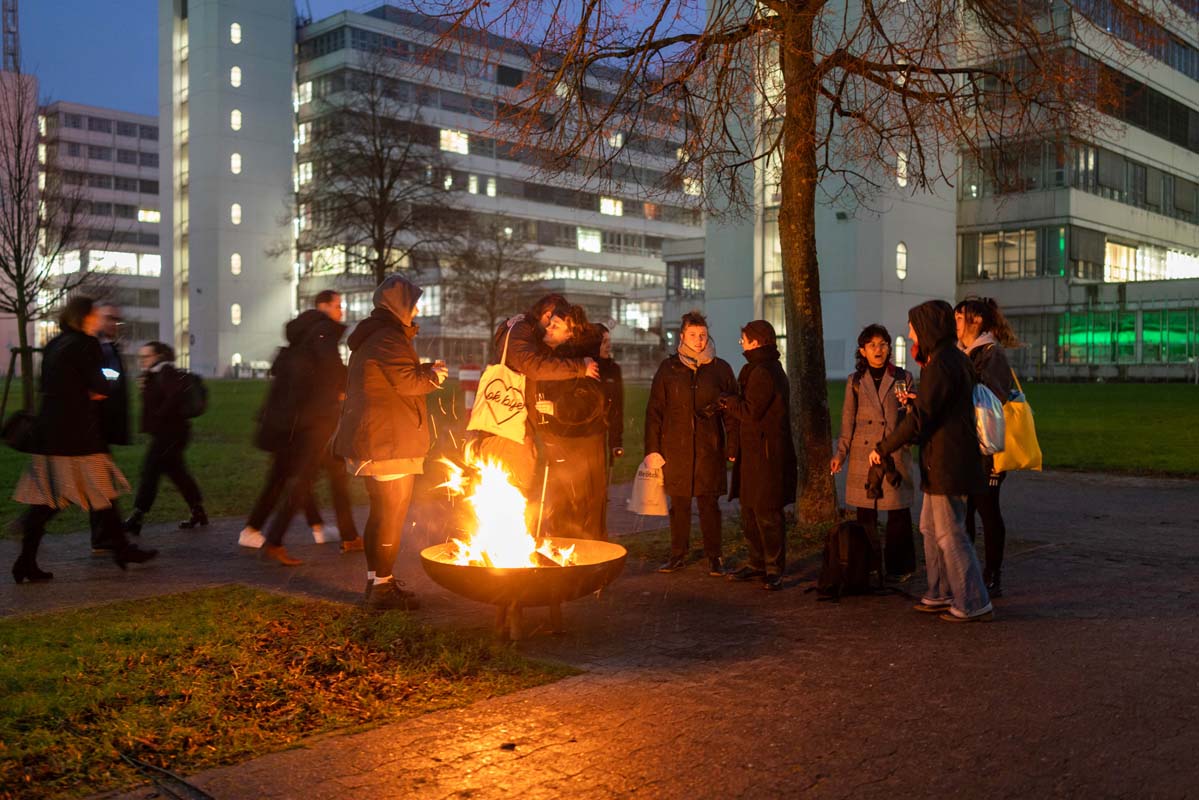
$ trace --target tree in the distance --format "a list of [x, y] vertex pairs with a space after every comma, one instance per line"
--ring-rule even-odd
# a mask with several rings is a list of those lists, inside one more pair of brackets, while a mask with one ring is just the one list
[[454, 240], [461, 214], [454, 210], [452, 180], [441, 154], [437, 129], [422, 123], [412, 84], [400, 80], [400, 62], [384, 49], [364, 54], [356, 68], [346, 72], [324, 97], [314, 98], [303, 118], [295, 199], [299, 249], [307, 251], [333, 250], [345, 254], [347, 270], [369, 272], [377, 285], [392, 272], [409, 265], [414, 252], [439, 252]]
[[489, 355], [494, 357], [492, 336], [502, 320], [510, 314], [516, 302], [524, 299], [530, 292], [531, 283], [546, 266], [535, 259], [540, 249], [528, 234], [529, 221], [475, 212], [462, 236], [454, 263], [442, 269], [441, 280], [452, 317], [461, 324], [482, 328], [487, 338]]
[[[1166, 33], [1153, 20], [1173, 7], [1139, 0], [1027, 0], [858, 0], [842, 5], [819, 0], [593, 0], [572, 6], [531, 0], [426, 0], [422, 9], [441, 18], [443, 39], [484, 53], [483, 31], [525, 43], [532, 67], [503, 107], [502, 125], [514, 140], [546, 154], [549, 168], [572, 166], [599, 177], [633, 175], [630, 149], [674, 157], [666, 181], [656, 188], [703, 196], [714, 213], [737, 213], [753, 206], [763, 171], [776, 171], [780, 185], [779, 234], [783, 266], [788, 373], [792, 384], [792, 413], [800, 467], [799, 516], [808, 522], [834, 519], [836, 498], [827, 467], [831, 446], [815, 221], [819, 190], [858, 200], [898, 181], [910, 191], [932, 190], [954, 180], [959, 149], [985, 168], [1003, 171], [1005, 144], [1084, 137], [1111, 121], [1102, 115], [1110, 84], [1100, 60], [1127, 63], [1159, 48]], [[1114, 18], [1097, 25], [1087, 21], [1103, 13]], [[683, 142], [673, 154], [662, 143]]]
[[42, 133], [36, 80], [19, 72], [0, 72], [0, 313], [14, 316], [17, 327], [24, 408], [31, 409], [34, 403], [33, 354], [29, 334], [29, 325], [56, 309], [64, 297], [90, 278], [84, 270], [63, 274], [62, 256], [83, 246], [90, 234], [82, 225], [90, 207], [80, 182], [72, 182], [49, 152]]

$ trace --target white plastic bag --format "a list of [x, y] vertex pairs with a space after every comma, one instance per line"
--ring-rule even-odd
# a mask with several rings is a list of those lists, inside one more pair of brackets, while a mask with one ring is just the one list
[[984, 384], [978, 382], [973, 389], [973, 400], [977, 434], [982, 455], [992, 455], [1003, 451], [1005, 439], [1005, 418], [1002, 404], [991, 389]]
[[638, 468], [631, 495], [626, 507], [629, 511], [640, 515], [659, 516], [668, 516], [668, 509], [662, 467], [650, 469], [643, 460]]

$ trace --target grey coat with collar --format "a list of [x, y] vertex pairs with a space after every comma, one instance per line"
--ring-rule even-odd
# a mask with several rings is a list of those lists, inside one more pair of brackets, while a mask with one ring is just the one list
[[[873, 508], [875, 501], [867, 496], [865, 487], [870, 467], [869, 454], [883, 438], [893, 432], [902, 416], [900, 406], [893, 389], [897, 375], [904, 374], [911, 388], [914, 384], [911, 374], [890, 364], [877, 391], [869, 372], [862, 375], [855, 392], [855, 375], [850, 375], [847, 382], [843, 407], [840, 433], [834, 456], [840, 458], [848, 471], [846, 485], [846, 506]], [[911, 451], [910, 447], [903, 447], [893, 454], [897, 470], [904, 479], [899, 487], [893, 487], [884, 480], [883, 486], [884, 494], [878, 501], [878, 509], [888, 511], [912, 507], [914, 495]]]

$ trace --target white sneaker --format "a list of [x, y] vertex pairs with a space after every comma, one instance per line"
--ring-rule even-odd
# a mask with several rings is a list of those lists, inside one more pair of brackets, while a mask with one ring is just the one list
[[332, 525], [318, 525], [312, 525], [312, 532], [315, 543], [319, 544], [335, 542], [340, 542], [340, 533], [337, 527]]
[[265, 536], [259, 531], [250, 527], [246, 527], [240, 532], [238, 542], [239, 546], [249, 548], [260, 549], [265, 543]]

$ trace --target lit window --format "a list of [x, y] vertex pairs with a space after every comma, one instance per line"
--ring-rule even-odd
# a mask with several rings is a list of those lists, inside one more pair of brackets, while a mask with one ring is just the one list
[[298, 85], [296, 92], [296, 104], [297, 109], [301, 105], [311, 102], [312, 96], [312, 85], [310, 81]]
[[161, 256], [158, 254], [141, 254], [138, 258], [138, 274], [142, 276], [159, 277], [161, 273]]
[[241, 111], [237, 109], [233, 109], [230, 113], [230, 126], [233, 131], [239, 131], [242, 126], [242, 115]]
[[474, 194], [478, 194], [478, 177], [474, 175], [468, 175], [468, 192], [473, 195]]
[[38, 191], [44, 191], [46, 186], [46, 173], [39, 171], [38, 176]]
[[905, 242], [900, 242], [896, 248], [896, 271], [897, 277], [901, 280], [905, 279], [907, 274], [907, 248]]
[[233, 353], [231, 359], [231, 365], [234, 367], [239, 367], [242, 363], [242, 357], [240, 353]]
[[496, 180], [492, 177], [487, 178], [486, 191], [486, 195], [489, 197], [496, 197]]
[[623, 132], [618, 132], [608, 136], [606, 140], [608, 145], [613, 148], [619, 148], [623, 146]]
[[230, 42], [233, 44], [240, 44], [242, 40], [242, 30], [240, 24], [235, 22], [230, 25]]
[[37, 159], [39, 164], [46, 164], [47, 160], [47, 148], [45, 144], [38, 144], [37, 149]]
[[236, 88], [240, 87], [242, 80], [242, 72], [240, 66], [233, 66], [230, 71], [230, 83], [232, 87]]
[[230, 214], [231, 223], [235, 225], [240, 225], [242, 220], [242, 208], [240, 204], [235, 203], [231, 205]]
[[241, 274], [242, 266], [242, 259], [240, 253], [232, 253], [230, 257], [230, 263], [231, 273], [236, 276]]
[[469, 137], [466, 132], [450, 129], [442, 129], [440, 132], [440, 149], [443, 151], [456, 153], [465, 155], [469, 153]]
[[683, 190], [685, 194], [692, 196], [698, 196], [702, 195], [702, 183], [698, 178], [684, 177], [683, 180]]
[[47, 123], [45, 115], [38, 115], [37, 120], [38, 130], [40, 135], [45, 136], [47, 132]]
[[447, 172], [443, 180], [443, 188], [447, 191], [451, 190], [453, 186], [453, 176], [451, 172]]
[[138, 221], [142, 222], [159, 223], [161, 218], [160, 211], [151, 209], [138, 209]]
[[230, 313], [231, 322], [235, 327], [241, 324], [241, 306], [237, 303], [231, 304]]
[[676, 154], [677, 160], [681, 163], [687, 163], [690, 159], [689, 154], [685, 148], [680, 147], [676, 149]]
[[579, 227], [577, 230], [577, 249], [581, 251], [596, 253], [602, 252], [602, 235], [600, 230]]
[[906, 339], [902, 336], [896, 336], [895, 342], [894, 360], [897, 367], [906, 368], [907, 346]]
[[311, 136], [311, 123], [309, 122], [300, 123], [297, 129], [297, 141], [298, 145], [303, 145], [307, 144]]
[[600, 211], [602, 214], [616, 216], [623, 216], [623, 204], [622, 200], [608, 197], [600, 197]]
[[298, 165], [298, 184], [303, 185], [312, 181], [312, 162], [304, 162]]
[[230, 157], [230, 169], [233, 174], [240, 174], [242, 167], [242, 160], [239, 153], [232, 153]]
[[897, 182], [900, 187], [906, 187], [908, 183], [908, 157], [905, 151], [899, 151], [897, 157], [897, 169], [896, 178]]

